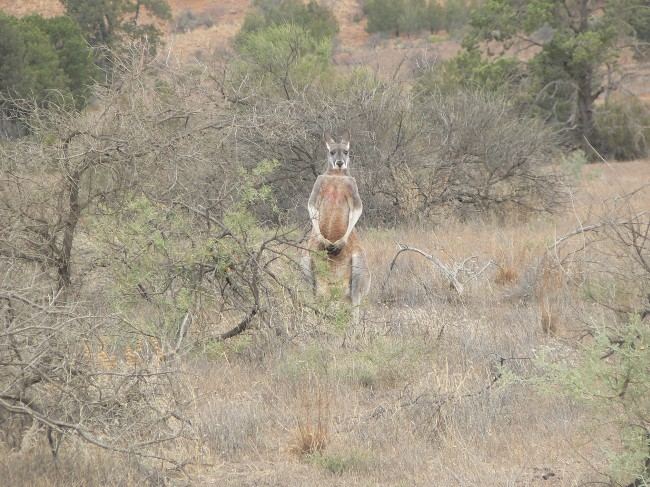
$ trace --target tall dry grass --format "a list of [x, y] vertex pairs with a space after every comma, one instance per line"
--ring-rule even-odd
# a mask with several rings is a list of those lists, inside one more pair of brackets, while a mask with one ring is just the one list
[[[363, 309], [362, 322], [342, 347], [346, 333], [309, 312], [286, 318], [285, 333], [260, 329], [197, 352], [188, 358], [196, 397], [189, 413], [200, 433], [199, 450], [191, 453], [195, 461], [170, 481], [179, 485], [268, 486], [394, 485], [575, 486], [603, 480], [607, 461], [604, 448], [617, 449], [617, 439], [605, 426], [597, 430], [587, 428], [589, 412], [562, 395], [543, 393], [533, 384], [539, 373], [535, 359], [542, 351], [549, 357], [566, 355], [575, 343], [576, 313], [602, 313], [584, 303], [552, 275], [546, 279], [543, 256], [556, 239], [588, 221], [603, 202], [650, 178], [650, 161], [585, 167], [570, 210], [562, 214], [528, 220], [449, 222], [432, 228], [364, 229], [362, 234], [373, 276], [373, 289]], [[36, 442], [0, 454], [0, 478], [9, 485], [142, 485], [143, 479], [155, 486], [160, 481], [133, 464], [103, 452], [73, 446], [62, 453], [57, 465], [51, 462], [46, 445]], [[459, 275], [465, 282], [462, 296], [450, 287], [448, 279], [428, 260], [411, 252], [401, 255], [391, 273], [388, 268], [401, 242], [435, 255], [448, 267], [472, 257]], [[540, 295], [553, 305], [545, 319]], [[544, 319], [553, 320], [553, 327], [543, 326]], [[282, 320], [284, 310], [277, 310], [277, 320]], [[649, 208], [650, 200], [636, 202]]]

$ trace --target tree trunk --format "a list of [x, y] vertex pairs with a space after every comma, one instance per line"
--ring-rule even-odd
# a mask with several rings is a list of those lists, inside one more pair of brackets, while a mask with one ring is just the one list
[[593, 108], [595, 98], [592, 92], [592, 70], [590, 68], [577, 79], [577, 115], [576, 119], [577, 125], [577, 130], [580, 144], [584, 149], [586, 153], [590, 153], [592, 150], [590, 146], [593, 140], [594, 130]]
[[82, 173], [78, 170], [68, 176], [69, 190], [68, 209], [64, 224], [63, 237], [60, 252], [58, 266], [58, 284], [59, 290], [70, 286], [71, 282], [71, 257], [75, 231], [80, 217], [79, 188]]
[[[593, 105], [596, 97], [593, 93], [593, 67], [590, 65], [583, 70], [578, 76], [576, 80], [577, 84], [577, 128], [580, 146], [583, 148], [586, 154], [592, 154], [592, 144], [594, 132]], [[580, 0], [578, 5], [579, 25], [579, 33], [587, 32], [589, 28], [589, 19], [591, 11], [589, 8], [589, 0]]]

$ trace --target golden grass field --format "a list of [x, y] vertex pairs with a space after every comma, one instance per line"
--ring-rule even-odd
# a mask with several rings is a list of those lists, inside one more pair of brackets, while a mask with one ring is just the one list
[[[195, 464], [187, 467], [190, 480], [178, 473], [178, 485], [250, 486], [462, 486], [577, 486], [602, 480], [608, 459], [604, 451], [618, 449], [617, 436], [605, 426], [593, 427], [590, 412], [562, 395], [541, 392], [531, 381], [537, 374], [535, 358], [542, 352], [556, 357], [567, 353], [579, 343], [572, 332], [571, 309], [555, 308], [561, 317], [553, 334], [543, 333], [537, 299], [521, 290], [546, 248], [562, 235], [592, 220], [606, 200], [611, 200], [650, 180], [650, 161], [584, 165], [568, 212], [521, 221], [444, 222], [437, 226], [385, 230], [365, 229], [363, 234], [374, 282], [359, 327], [348, 334], [307, 314], [287, 319], [286, 336], [259, 330], [207, 348], [189, 357], [188, 378], [194, 391], [192, 417], [201, 436], [191, 444], [176, 443], [174, 447], [194, 457]], [[144, 472], [123, 458], [85, 446], [67, 446], [54, 466], [44, 440], [26, 438], [20, 450], [0, 454], [0, 475], [3, 485], [61, 486], [78, 485], [141, 485]], [[449, 265], [475, 255], [477, 269], [485, 262], [495, 262], [467, 285], [459, 298], [440, 274], [424, 257], [403, 254], [387, 282], [388, 269], [398, 242], [430, 252]], [[496, 380], [500, 365], [518, 381]], [[642, 208], [650, 207], [647, 190], [634, 203]]]

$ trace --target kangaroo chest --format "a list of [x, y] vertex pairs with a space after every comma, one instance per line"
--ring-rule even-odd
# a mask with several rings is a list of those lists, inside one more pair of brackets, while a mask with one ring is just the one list
[[319, 224], [322, 235], [329, 240], [333, 242], [344, 236], [348, 225], [350, 209], [348, 201], [349, 197], [350, 189], [343, 178], [339, 177], [331, 177], [324, 180], [321, 189], [319, 209]]

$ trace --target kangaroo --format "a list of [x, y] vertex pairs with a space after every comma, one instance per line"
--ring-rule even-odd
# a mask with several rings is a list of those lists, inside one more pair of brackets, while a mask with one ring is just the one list
[[[328, 154], [328, 165], [325, 173], [317, 177], [308, 202], [308, 210], [312, 225], [311, 233], [307, 245], [308, 250], [303, 257], [303, 267], [306, 278], [315, 293], [325, 292], [328, 287], [336, 284], [343, 285], [345, 297], [352, 306], [354, 324], [359, 323], [359, 308], [361, 300], [369, 291], [371, 278], [364, 252], [355, 229], [356, 224], [361, 216], [363, 207], [355, 179], [349, 173], [349, 161], [350, 138], [349, 134], [338, 143], [328, 135], [324, 136]], [[326, 250], [326, 273], [317, 272], [313, 252]]]

